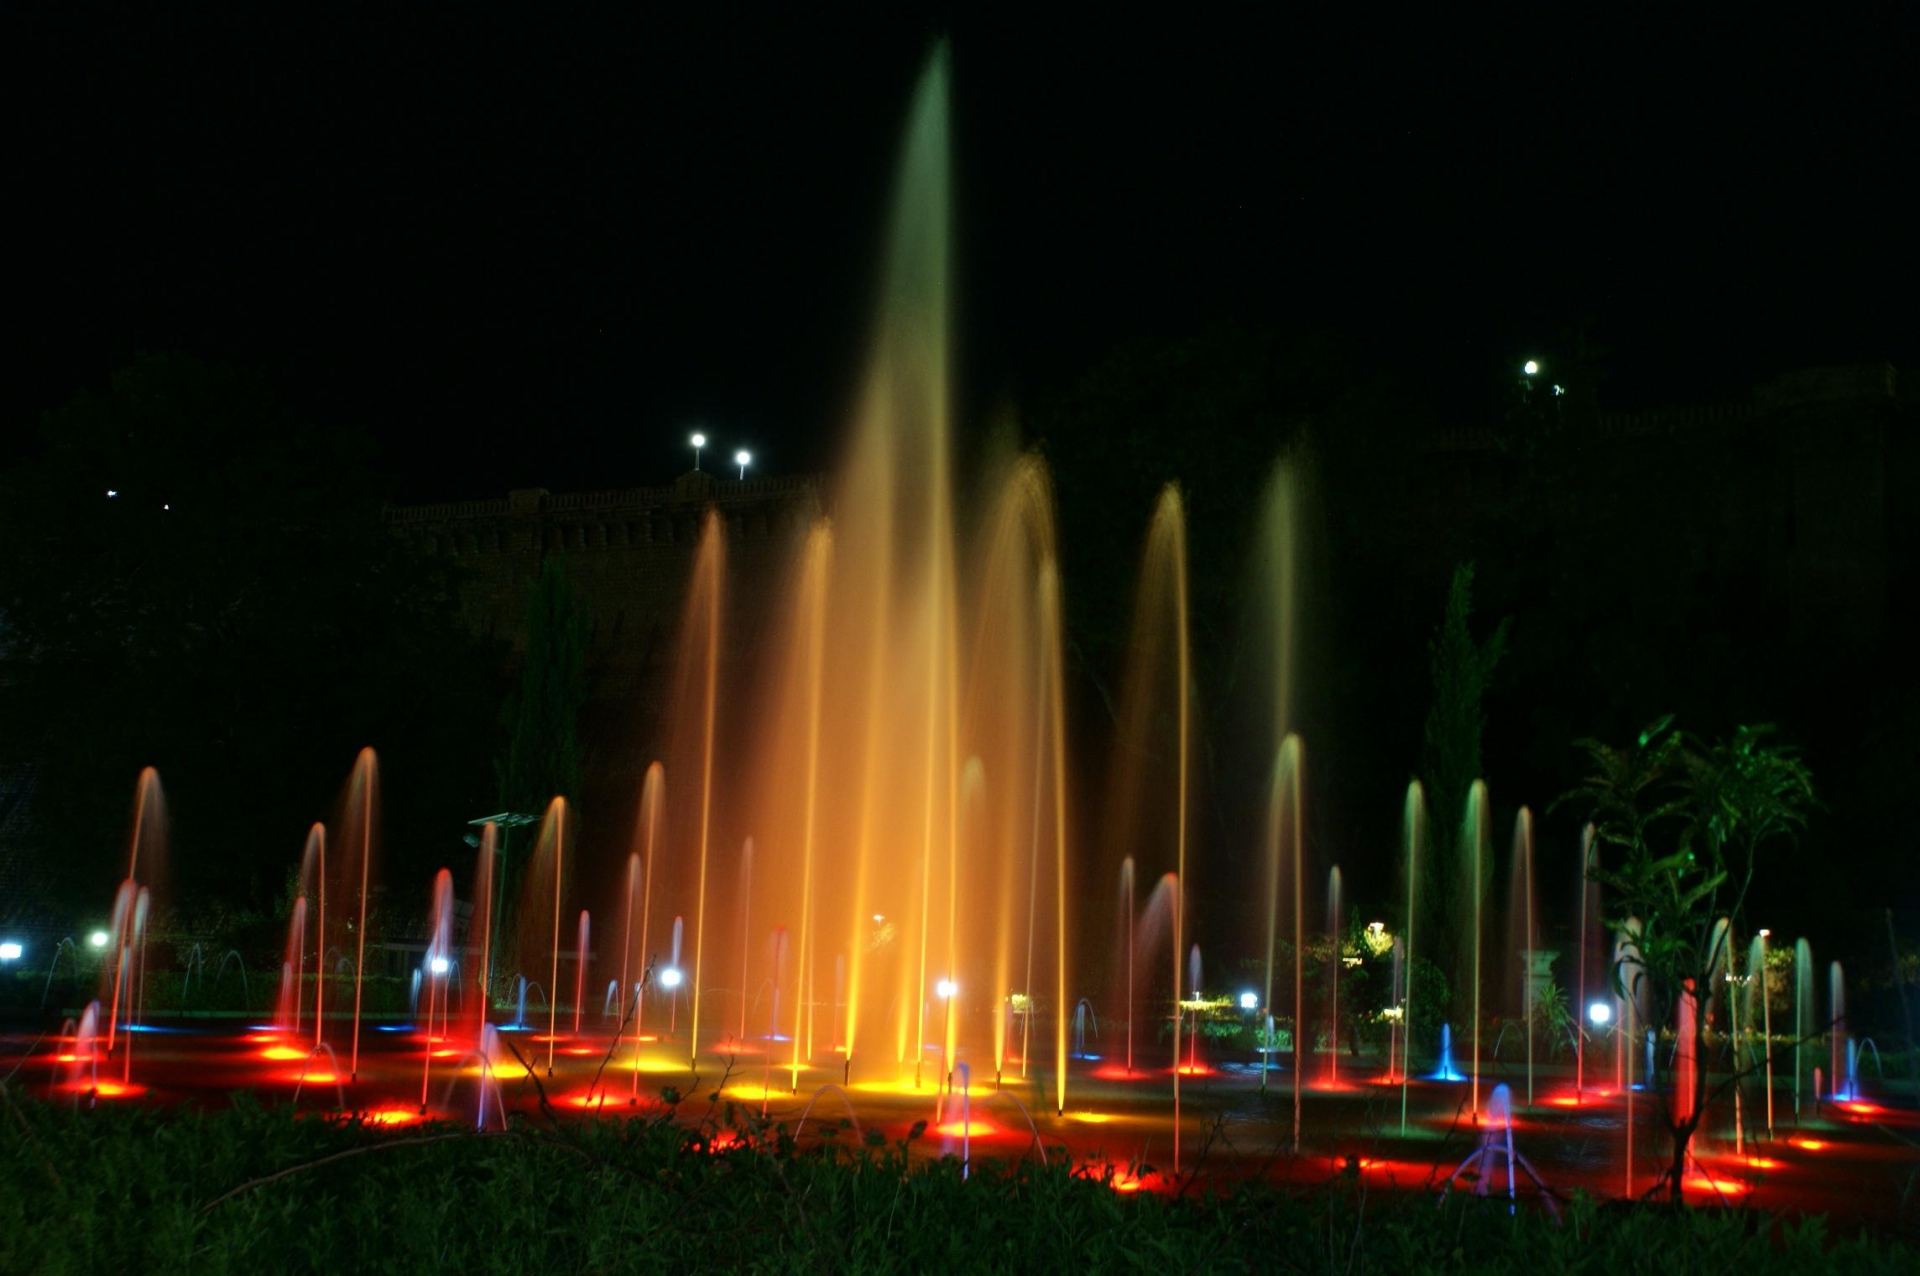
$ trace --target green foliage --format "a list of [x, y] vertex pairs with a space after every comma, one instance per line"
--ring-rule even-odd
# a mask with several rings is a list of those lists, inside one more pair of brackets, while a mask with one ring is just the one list
[[[1739, 727], [1730, 738], [1708, 745], [1679, 732], [1668, 715], [1649, 725], [1631, 746], [1613, 747], [1591, 739], [1576, 742], [1586, 755], [1588, 775], [1559, 800], [1592, 823], [1601, 853], [1591, 877], [1607, 889], [1608, 926], [1631, 934], [1635, 948], [1614, 964], [1615, 991], [1637, 998], [1652, 1024], [1671, 1024], [1686, 988], [1710, 989], [1731, 958], [1717, 924], [1723, 916], [1741, 926], [1744, 902], [1761, 848], [1799, 835], [1815, 802], [1810, 773], [1789, 748], [1769, 743], [1773, 727]], [[1690, 1117], [1669, 1113], [1677, 1168], [1703, 1112], [1708, 1070], [1700, 1068]], [[1695, 1015], [1694, 1057], [1706, 1058], [1707, 1015]], [[1678, 1198], [1682, 1176], [1670, 1170], [1671, 1189]]]
[[[915, 1134], [889, 1142], [870, 1129], [858, 1146], [830, 1125], [795, 1132], [742, 1115], [688, 1129], [667, 1113], [644, 1119], [521, 1123], [502, 1135], [441, 1126], [391, 1130], [261, 1109], [244, 1095], [231, 1111], [54, 1107], [7, 1096], [20, 1110], [0, 1125], [0, 1270], [46, 1273], [132, 1271], [219, 1276], [226, 1272], [636, 1271], [1357, 1271], [1605, 1274], [1642, 1269], [1651, 1253], [1671, 1276], [1738, 1270], [1745, 1276], [1912, 1270], [1911, 1249], [1871, 1235], [1830, 1238], [1818, 1220], [1775, 1228], [1762, 1216], [1714, 1212], [1614, 1211], [1577, 1196], [1560, 1225], [1532, 1208], [1510, 1216], [1503, 1201], [1366, 1194], [1342, 1178], [1306, 1195], [1246, 1184], [1223, 1196], [1195, 1189], [1180, 1200], [1110, 1191], [1088, 1168], [975, 1160], [966, 1179], [956, 1157], [934, 1157]], [[280, 1174], [223, 1200], [235, 1187]]]

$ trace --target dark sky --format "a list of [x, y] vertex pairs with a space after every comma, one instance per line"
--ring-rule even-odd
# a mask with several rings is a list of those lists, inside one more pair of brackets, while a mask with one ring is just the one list
[[533, 484], [560, 490], [662, 481], [685, 466], [684, 436], [697, 423], [725, 447], [752, 446], [772, 474], [826, 461], [862, 348], [882, 213], [902, 111], [931, 37], [944, 29], [953, 42], [963, 376], [967, 410], [1032, 402], [1123, 341], [1190, 334], [1220, 320], [1328, 329], [1453, 389], [1486, 383], [1584, 317], [1610, 353], [1603, 400], [1615, 407], [1720, 396], [1784, 366], [1914, 357], [1915, 44], [1910, 16], [1813, 17], [1763, 29], [1636, 22], [1612, 10], [1409, 28], [1385, 8], [1342, 30], [1306, 21], [1200, 28], [1161, 6], [1160, 25], [912, 14], [853, 22], [734, 9], [684, 26], [649, 18], [576, 21], [525, 6], [288, 23], [259, 9], [255, 23], [10, 10], [6, 143], [10, 222], [3, 407], [10, 455], [37, 415], [143, 350], [186, 350], [268, 368], [309, 409], [374, 431], [403, 500], [482, 496]]

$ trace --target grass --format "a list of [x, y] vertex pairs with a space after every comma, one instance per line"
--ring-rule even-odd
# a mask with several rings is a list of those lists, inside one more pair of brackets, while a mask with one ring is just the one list
[[1512, 1216], [1501, 1203], [1364, 1194], [1356, 1184], [1294, 1197], [1263, 1188], [1185, 1201], [1116, 1192], [1058, 1166], [976, 1164], [966, 1180], [956, 1160], [927, 1160], [907, 1143], [856, 1145], [849, 1129], [801, 1149], [779, 1129], [709, 1123], [690, 1131], [665, 1112], [626, 1121], [532, 1117], [499, 1134], [426, 1124], [389, 1129], [267, 1110], [245, 1097], [225, 1111], [50, 1105], [8, 1093], [0, 1121], [0, 1271], [190, 1273], [459, 1271], [463, 1273], [737, 1270], [850, 1272], [1051, 1271], [1551, 1272], [1555, 1276], [1649, 1270], [1669, 1275], [1916, 1271], [1916, 1252], [1886, 1237], [1828, 1238], [1817, 1220], [1788, 1226], [1755, 1215], [1639, 1208], [1615, 1213], [1576, 1199], [1562, 1224], [1527, 1208]]

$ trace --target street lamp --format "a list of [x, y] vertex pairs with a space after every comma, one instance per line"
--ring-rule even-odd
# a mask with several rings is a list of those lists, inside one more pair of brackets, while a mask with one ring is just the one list
[[1251, 991], [1247, 991], [1240, 994], [1239, 1002], [1241, 1009], [1248, 1012], [1256, 1010], [1259, 1004], [1259, 995]]
[[744, 449], [736, 451], [733, 459], [739, 467], [739, 478], [744, 481], [746, 467], [751, 463], [751, 453]]
[[1523, 373], [1528, 376], [1536, 375], [1540, 371], [1540, 366], [1537, 361], [1529, 359], [1523, 365]]
[[107, 946], [110, 937], [105, 930], [95, 930], [88, 935], [88, 945], [95, 949], [103, 949]]
[[690, 442], [695, 454], [695, 472], [700, 471], [700, 454], [707, 442], [706, 436], [700, 432], [696, 432], [691, 435]]

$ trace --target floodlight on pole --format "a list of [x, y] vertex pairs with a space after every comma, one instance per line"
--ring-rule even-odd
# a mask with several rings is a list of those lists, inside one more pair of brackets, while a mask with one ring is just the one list
[[752, 459], [749, 451], [742, 449], [736, 452], [733, 459], [739, 467], [739, 478], [744, 481], [746, 469]]
[[694, 432], [690, 438], [690, 443], [694, 450], [695, 456], [695, 472], [700, 470], [700, 454], [707, 442], [706, 436], [700, 432]]

